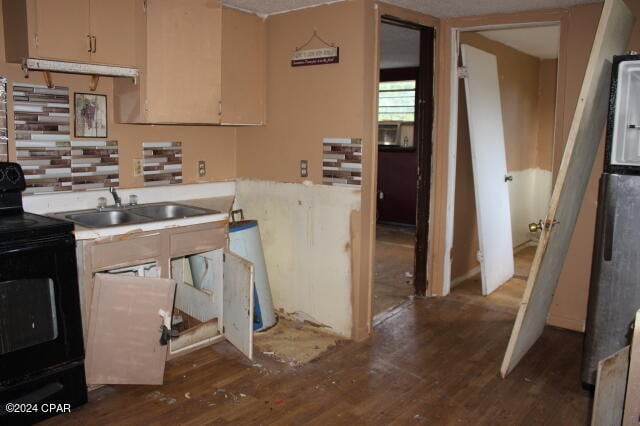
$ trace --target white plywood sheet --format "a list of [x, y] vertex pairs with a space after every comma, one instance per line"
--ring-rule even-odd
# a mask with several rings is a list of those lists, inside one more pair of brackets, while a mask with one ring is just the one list
[[511, 372], [540, 336], [545, 326], [550, 307], [576, 222], [606, 120], [612, 57], [625, 52], [634, 22], [634, 18], [622, 0], [606, 0], [603, 9], [593, 45], [555, 186], [552, 195], [546, 221], [551, 222], [558, 220], [558, 224], [542, 232], [527, 284], [501, 368], [502, 377]]
[[618, 426], [622, 423], [623, 409], [626, 389], [630, 349], [628, 345], [622, 349], [610, 356], [600, 361], [598, 367], [591, 424], [593, 426]]

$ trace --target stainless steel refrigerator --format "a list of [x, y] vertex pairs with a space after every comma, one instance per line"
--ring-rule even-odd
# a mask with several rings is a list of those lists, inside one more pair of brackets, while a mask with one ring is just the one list
[[583, 356], [582, 379], [585, 384], [594, 385], [599, 361], [629, 344], [636, 312], [640, 307], [640, 56], [636, 55], [614, 57], [612, 73], [612, 84], [606, 142], [604, 172], [600, 179], [597, 218]]

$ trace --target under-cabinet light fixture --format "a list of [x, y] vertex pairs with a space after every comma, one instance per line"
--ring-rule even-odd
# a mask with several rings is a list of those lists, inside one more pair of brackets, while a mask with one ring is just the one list
[[22, 63], [22, 68], [27, 77], [29, 71], [40, 71], [90, 75], [101, 76], [133, 78], [136, 83], [140, 72], [137, 68], [133, 68], [117, 66], [101, 65], [49, 60], [30, 58], [25, 58]]

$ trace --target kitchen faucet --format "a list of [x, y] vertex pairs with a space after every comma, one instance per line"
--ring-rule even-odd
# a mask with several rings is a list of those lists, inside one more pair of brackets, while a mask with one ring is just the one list
[[119, 208], [122, 207], [122, 203], [120, 198], [118, 195], [115, 187], [110, 187], [109, 190], [114, 200], [115, 207]]

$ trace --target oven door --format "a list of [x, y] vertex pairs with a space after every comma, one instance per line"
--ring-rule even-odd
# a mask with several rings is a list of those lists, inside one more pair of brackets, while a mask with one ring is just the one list
[[69, 361], [83, 359], [82, 327], [81, 320], [75, 254], [75, 242], [72, 234], [34, 241], [14, 241], [0, 243], [0, 387], [7, 386], [27, 375], [36, 375], [48, 368]]

